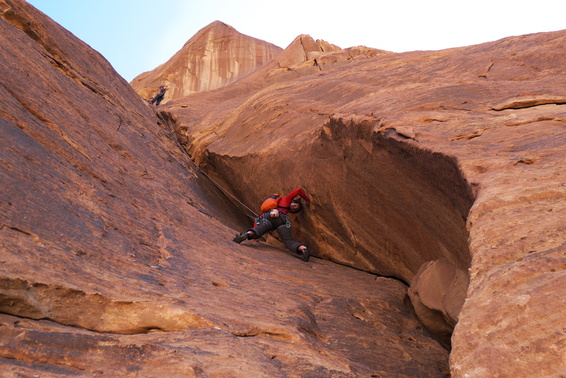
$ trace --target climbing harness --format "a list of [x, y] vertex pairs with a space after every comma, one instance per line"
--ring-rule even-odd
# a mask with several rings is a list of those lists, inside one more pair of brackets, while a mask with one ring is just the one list
[[[156, 116], [164, 123], [168, 130], [173, 136], [178, 146], [184, 153], [187, 157], [189, 161], [193, 164], [195, 168], [207, 178], [220, 190], [225, 194], [230, 197], [249, 212], [250, 214], [248, 214], [239, 207], [239, 208], [248, 218], [254, 219], [258, 217], [258, 214], [257, 214], [243, 203], [235, 196], [224, 188], [216, 181], [211, 177], [195, 163], [187, 152], [182, 146], [176, 137], [174, 133], [165, 119], [159, 112], [155, 111]], [[251, 214], [254, 216], [249, 216]]]

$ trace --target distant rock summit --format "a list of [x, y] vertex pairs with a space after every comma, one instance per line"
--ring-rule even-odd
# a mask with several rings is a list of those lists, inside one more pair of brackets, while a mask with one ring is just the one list
[[149, 98], [155, 94], [156, 88], [160, 85], [165, 85], [169, 87], [166, 99], [178, 98], [197, 92], [205, 91], [223, 87], [256, 70], [264, 64], [273, 60], [283, 49], [270, 43], [241, 34], [232, 27], [219, 21], [215, 21], [201, 30], [185, 44], [181, 50], [165, 63], [154, 70], [137, 76], [131, 83], [132, 87], [144, 98]]
[[165, 102], [181, 98], [192, 94], [225, 87], [241, 80], [256, 86], [259, 81], [265, 84], [320, 72], [322, 66], [364, 57], [371, 57], [392, 53], [387, 51], [361, 46], [344, 49], [323, 40], [317, 40], [306, 34], [297, 36], [284, 50], [270, 43], [244, 35], [232, 27], [219, 21], [215, 21], [202, 29], [184, 45], [182, 49], [164, 64], [151, 71], [140, 74], [130, 84], [142, 98], [149, 99], [154, 96], [159, 86], [164, 85], [168, 87]]

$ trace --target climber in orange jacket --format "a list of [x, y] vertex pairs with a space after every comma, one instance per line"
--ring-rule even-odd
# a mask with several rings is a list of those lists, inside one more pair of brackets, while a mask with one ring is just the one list
[[291, 224], [287, 217], [288, 213], [299, 213], [303, 208], [300, 198], [303, 198], [308, 204], [311, 200], [301, 188], [297, 188], [284, 197], [280, 197], [276, 195], [270, 197], [276, 201], [273, 204], [273, 208], [263, 212], [254, 222], [254, 226], [245, 232], [238, 235], [232, 240], [238, 244], [245, 240], [253, 239], [257, 239], [269, 231], [276, 230], [285, 244], [287, 249], [300, 255], [301, 259], [306, 262], [309, 260], [310, 254], [308, 248], [303, 244], [294, 240], [292, 236], [291, 228]]

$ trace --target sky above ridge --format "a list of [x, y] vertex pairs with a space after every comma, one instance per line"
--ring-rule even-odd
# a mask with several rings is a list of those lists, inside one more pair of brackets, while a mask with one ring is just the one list
[[483, 43], [511, 36], [566, 29], [566, 0], [475, 0], [351, 0], [301, 1], [293, 2], [262, 0], [29, 0], [27, 1], [102, 54], [113, 66], [119, 74], [129, 82], [137, 75], [153, 69], [169, 60], [184, 44], [202, 28], [217, 20], [232, 26], [239, 32], [285, 48], [299, 35], [308, 34], [315, 39], [321, 39], [343, 48], [361, 45], [396, 52], [423, 50], [437, 50]]

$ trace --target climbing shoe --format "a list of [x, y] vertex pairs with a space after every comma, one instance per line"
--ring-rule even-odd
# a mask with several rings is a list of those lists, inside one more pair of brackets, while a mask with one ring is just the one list
[[248, 234], [246, 233], [236, 235], [233, 239], [233, 241], [239, 244], [240, 243], [243, 241], [248, 239]]
[[301, 253], [301, 257], [300, 255], [302, 261], [307, 262], [309, 261], [310, 254], [308, 248], [305, 248], [303, 252]]

